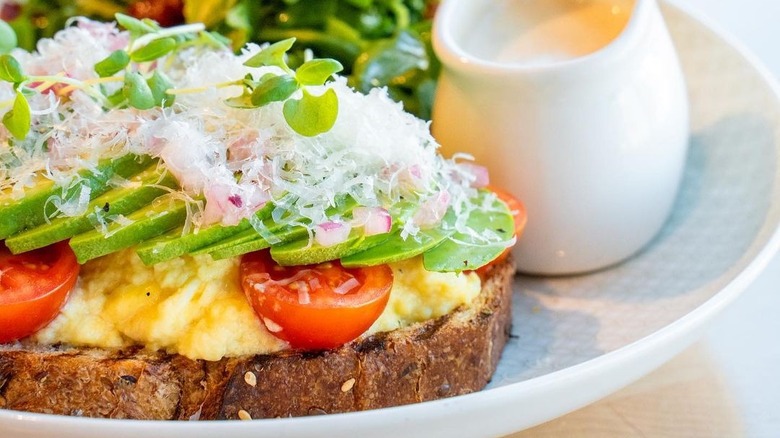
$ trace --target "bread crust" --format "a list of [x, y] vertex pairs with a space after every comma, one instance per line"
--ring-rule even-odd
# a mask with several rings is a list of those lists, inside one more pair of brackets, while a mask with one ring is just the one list
[[510, 332], [513, 262], [509, 260], [493, 267], [485, 276], [481, 293], [471, 306], [458, 309], [442, 317], [390, 332], [372, 335], [334, 350], [319, 352], [290, 352], [226, 359], [210, 362], [137, 349], [115, 350], [38, 346], [20, 344], [0, 346], [0, 408], [34, 412], [92, 417], [163, 420], [255, 419], [358, 411], [413, 403], [464, 394], [482, 389], [490, 380]]

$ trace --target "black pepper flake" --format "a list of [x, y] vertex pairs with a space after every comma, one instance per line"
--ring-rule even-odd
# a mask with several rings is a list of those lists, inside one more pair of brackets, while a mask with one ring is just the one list
[[137, 378], [131, 375], [123, 375], [119, 377], [125, 382], [131, 384], [136, 384], [137, 382]]
[[151, 292], [148, 292], [147, 290], [146, 295], [147, 297], [151, 295]]
[[109, 212], [110, 208], [110, 205], [107, 201], [102, 208], [103, 211], [105, 212]]
[[503, 234], [504, 233], [506, 233], [506, 230], [502, 228], [497, 228], [496, 231]]
[[462, 262], [464, 266], [468, 266], [468, 260], [463, 260], [463, 262]]

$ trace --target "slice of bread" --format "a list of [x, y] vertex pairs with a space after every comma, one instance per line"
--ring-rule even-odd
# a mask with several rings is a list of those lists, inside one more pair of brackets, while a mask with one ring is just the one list
[[95, 417], [167, 420], [253, 419], [335, 413], [380, 408], [448, 397], [476, 391], [486, 386], [494, 371], [510, 331], [513, 263], [509, 260], [495, 266], [486, 274], [480, 294], [471, 306], [460, 308], [442, 317], [390, 332], [375, 334], [330, 351], [318, 352], [291, 352], [226, 359], [214, 362], [187, 359], [183, 356], [149, 352], [140, 348], [119, 351], [62, 347], [45, 347], [21, 343], [0, 346], [0, 408], [24, 411]]

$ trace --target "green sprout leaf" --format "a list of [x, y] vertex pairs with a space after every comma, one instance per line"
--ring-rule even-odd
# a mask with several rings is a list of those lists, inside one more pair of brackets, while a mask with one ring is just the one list
[[123, 93], [128, 102], [131, 107], [143, 110], [153, 108], [155, 105], [155, 99], [152, 90], [140, 73], [136, 72], [132, 72], [127, 74], [126, 73], [123, 89]]
[[12, 55], [5, 54], [0, 56], [0, 80], [17, 84], [25, 80], [25, 76], [21, 66], [17, 60]]
[[264, 78], [254, 90], [251, 96], [251, 103], [257, 107], [263, 106], [272, 102], [284, 101], [290, 97], [299, 87], [298, 83], [295, 78], [289, 75], [268, 75], [268, 77]]
[[322, 85], [334, 74], [343, 70], [342, 64], [333, 59], [315, 59], [306, 62], [296, 70], [296, 79], [303, 85]]
[[154, 40], [145, 46], [132, 52], [129, 57], [135, 62], [146, 62], [155, 60], [171, 52], [177, 45], [176, 39], [168, 37]]
[[162, 106], [169, 107], [174, 103], [175, 96], [171, 94], [167, 94], [166, 91], [173, 88], [173, 84], [169, 78], [163, 73], [155, 69], [151, 78], [147, 82], [155, 102], [155, 106]]
[[155, 27], [145, 22], [125, 14], [117, 13], [115, 15], [115, 19], [119, 25], [130, 32], [133, 37], [137, 37], [146, 34], [154, 32], [157, 30]]
[[233, 108], [246, 109], [257, 108], [257, 105], [252, 104], [252, 95], [246, 88], [242, 95], [230, 98], [225, 101], [226, 105], [227, 105]]
[[292, 129], [303, 136], [312, 137], [330, 130], [335, 123], [338, 113], [338, 99], [334, 89], [329, 89], [323, 94], [319, 96], [314, 96], [304, 89], [302, 99], [289, 99], [284, 103], [283, 112], [285, 119]]
[[18, 42], [16, 34], [12, 27], [9, 24], [2, 20], [0, 20], [0, 53], [8, 53], [9, 51], [17, 46]]
[[289, 72], [290, 70], [285, 61], [285, 55], [292, 47], [296, 39], [294, 38], [289, 38], [270, 45], [246, 61], [244, 64], [249, 67], [273, 66], [277, 66]]
[[31, 124], [31, 113], [29, 104], [24, 95], [18, 90], [11, 110], [5, 114], [2, 120], [3, 124], [14, 137], [20, 140], [24, 139], [30, 130]]
[[102, 78], [108, 77], [113, 75], [124, 69], [130, 63], [130, 57], [125, 50], [116, 50], [107, 57], [95, 65], [94, 69], [97, 74]]
[[106, 96], [108, 103], [114, 108], [120, 107], [126, 100], [123, 89], [120, 89], [115, 92], [111, 94]]
[[206, 45], [218, 48], [231, 48], [231, 40], [228, 38], [216, 32], [211, 32], [205, 31], [199, 33], [199, 38], [202, 43]]

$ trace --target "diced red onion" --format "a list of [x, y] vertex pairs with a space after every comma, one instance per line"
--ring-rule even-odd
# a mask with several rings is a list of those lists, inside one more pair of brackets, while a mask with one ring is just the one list
[[340, 222], [325, 222], [317, 226], [314, 231], [314, 239], [320, 246], [329, 247], [346, 241], [351, 231], [351, 227], [349, 224]]
[[243, 205], [243, 201], [240, 195], [235, 194], [228, 197], [228, 201], [233, 205], [238, 208], [241, 208]]
[[232, 188], [230, 185], [220, 182], [206, 186], [203, 193], [206, 201], [205, 208], [203, 214], [203, 221], [207, 224], [218, 222], [234, 207], [228, 199], [233, 195], [231, 192]]
[[392, 219], [390, 214], [386, 209], [379, 207], [356, 207], [353, 211], [353, 225], [364, 227], [364, 235], [368, 236], [390, 232], [392, 225]]
[[342, 295], [349, 293], [352, 290], [360, 285], [360, 282], [355, 278], [353, 277], [333, 289], [333, 292]]
[[311, 303], [308, 287], [304, 287], [306, 288], [300, 288], [298, 291], [298, 302], [303, 305]]
[[471, 186], [475, 188], [483, 188], [489, 185], [489, 174], [487, 168], [483, 166], [471, 163], [463, 163], [459, 165], [470, 174], [475, 178], [471, 182]]
[[269, 332], [273, 333], [277, 333], [282, 331], [284, 327], [282, 327], [273, 321], [268, 318], [264, 317], [263, 316], [262, 320]]
[[[238, 163], [256, 158], [256, 154], [253, 147], [259, 140], [260, 134], [257, 129], [248, 128], [244, 130], [229, 143], [228, 150], [230, 161]], [[234, 170], [240, 170], [238, 168]]]
[[420, 166], [415, 164], [416, 165], [412, 165], [409, 169], [410, 174], [414, 177], [419, 179], [422, 178], [422, 171]]
[[442, 191], [437, 194], [427, 199], [421, 204], [419, 209], [415, 214], [414, 221], [419, 227], [424, 228], [434, 226], [440, 223], [446, 212], [450, 202], [450, 197], [449, 193], [445, 191]]

